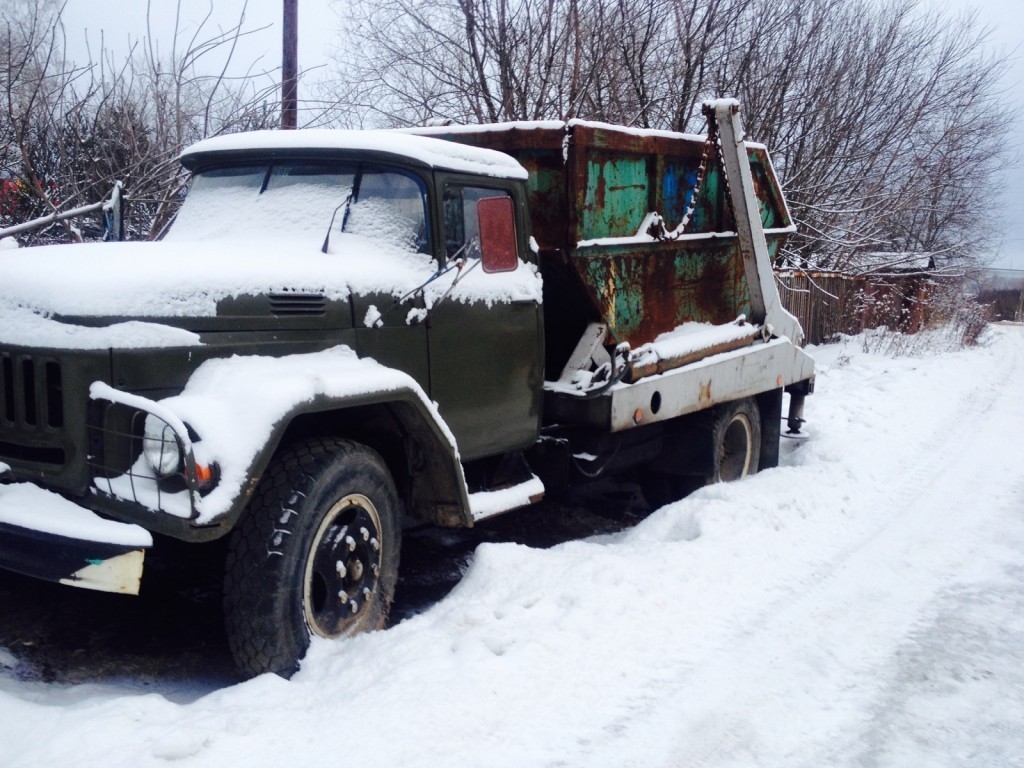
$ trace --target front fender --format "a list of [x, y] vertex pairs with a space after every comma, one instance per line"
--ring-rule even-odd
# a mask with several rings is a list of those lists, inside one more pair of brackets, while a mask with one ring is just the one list
[[[215, 468], [217, 482], [206, 490], [169, 492], [153, 477], [144, 477], [144, 460], [135, 461], [129, 481], [97, 481], [93, 488], [98, 506], [109, 513], [178, 538], [200, 540], [215, 538], [229, 531], [243, 511], [282, 440], [297, 419], [323, 415], [325, 425], [330, 422], [326, 415], [384, 406], [391, 413], [417, 457], [415, 464], [427, 466], [422, 476], [429, 478], [430, 503], [437, 506], [434, 519], [449, 525], [471, 524], [467, 492], [455, 440], [432, 402], [411, 376], [366, 358], [360, 359], [346, 346], [320, 352], [279, 357], [242, 356], [206, 361], [196, 370], [180, 394], [146, 406], [142, 398], [126, 396], [127, 404], [158, 416], [174, 430], [195, 466]], [[113, 400], [116, 396], [105, 390], [93, 395]]]

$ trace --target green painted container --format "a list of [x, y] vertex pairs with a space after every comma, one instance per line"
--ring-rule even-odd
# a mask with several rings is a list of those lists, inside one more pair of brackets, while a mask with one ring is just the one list
[[[607, 324], [611, 343], [626, 341], [636, 347], [687, 321], [724, 323], [750, 311], [750, 298], [728, 195], [727, 181], [715, 148], [704, 137], [660, 131], [646, 131], [580, 121], [456, 127], [428, 132], [454, 141], [492, 148], [514, 156], [529, 172], [529, 205], [534, 237], [539, 245], [545, 284], [545, 311], [548, 370], [560, 370], [589, 322]], [[765, 147], [748, 143], [748, 154], [770, 255], [774, 257], [793, 224]], [[646, 231], [655, 212], [662, 225], [653, 236]]]

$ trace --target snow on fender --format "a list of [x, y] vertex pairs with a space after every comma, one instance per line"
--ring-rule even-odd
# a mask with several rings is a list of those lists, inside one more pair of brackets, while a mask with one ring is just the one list
[[[144, 408], [187, 434], [189, 427], [198, 438], [188, 441], [197, 465], [218, 467], [220, 477], [214, 489], [194, 500], [195, 511], [187, 491], [160, 494], [159, 510], [184, 518], [193, 517], [196, 524], [207, 524], [229, 514], [238, 514], [246, 501], [241, 491], [252, 484], [254, 473], [269, 460], [268, 446], [272, 446], [290, 414], [312, 409], [317, 400], [326, 399], [343, 408], [343, 402], [371, 403], [402, 399], [413, 402], [432, 425], [440, 443], [454, 458], [464, 508], [468, 508], [455, 439], [436, 408], [413, 377], [368, 358], [359, 358], [353, 350], [343, 345], [320, 352], [279, 357], [237, 356], [206, 361], [195, 371], [181, 393]], [[121, 484], [102, 481], [102, 491], [112, 487], [118, 495], [128, 495], [127, 478]], [[94, 391], [94, 397], [112, 398], [109, 391]], [[156, 506], [155, 480], [150, 481], [154, 486], [151, 506]], [[146, 493], [135, 490], [141, 501]]]

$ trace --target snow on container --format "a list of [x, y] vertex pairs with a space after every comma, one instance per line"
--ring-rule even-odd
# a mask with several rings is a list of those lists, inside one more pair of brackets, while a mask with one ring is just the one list
[[[590, 323], [606, 324], [609, 344], [628, 342], [634, 349], [686, 323], [726, 324], [751, 314], [751, 298], [716, 136], [708, 137], [662, 131], [640, 130], [584, 121], [545, 121], [416, 130], [455, 141], [499, 150], [516, 158], [529, 172], [529, 208], [544, 275], [548, 371], [560, 371]], [[793, 224], [765, 147], [747, 142], [746, 147], [770, 257], [774, 257]]]

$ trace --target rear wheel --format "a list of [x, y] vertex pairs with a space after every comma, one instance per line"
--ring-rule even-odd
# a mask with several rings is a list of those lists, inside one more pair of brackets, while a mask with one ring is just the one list
[[720, 406], [715, 414], [712, 432], [713, 470], [711, 482], [727, 482], [740, 479], [757, 471], [760, 458], [761, 432], [760, 413], [756, 401], [752, 399], [745, 399]]
[[297, 670], [313, 636], [340, 637], [384, 626], [396, 584], [400, 542], [400, 505], [394, 483], [381, 457], [369, 447], [345, 440], [315, 439], [293, 445], [281, 452], [268, 467], [245, 516], [232, 534], [225, 573], [225, 619], [229, 643], [239, 669], [250, 676], [269, 671], [288, 677]]

